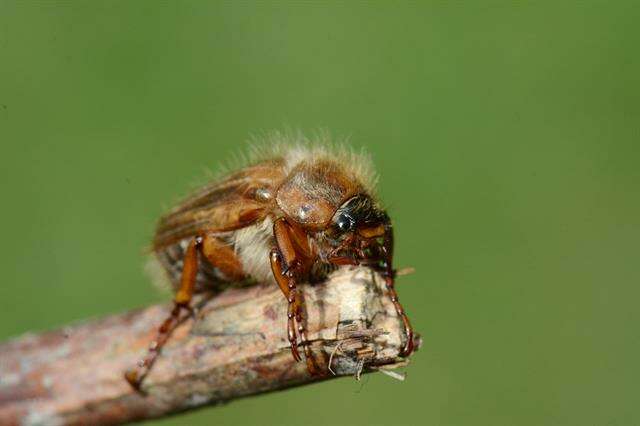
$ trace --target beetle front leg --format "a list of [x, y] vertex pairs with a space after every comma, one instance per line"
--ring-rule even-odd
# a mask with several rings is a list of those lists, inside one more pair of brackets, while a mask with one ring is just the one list
[[309, 248], [304, 246], [305, 239], [300, 230], [294, 228], [283, 218], [275, 221], [273, 229], [277, 247], [270, 252], [270, 258], [272, 270], [275, 279], [288, 302], [288, 313], [287, 332], [293, 357], [297, 361], [301, 360], [297, 347], [296, 330], [299, 335], [304, 350], [308, 371], [315, 375], [317, 371], [308, 342], [303, 314], [303, 306], [302, 295], [297, 288], [297, 279], [308, 266]]
[[[297, 339], [295, 322], [302, 319], [300, 315], [296, 315], [296, 309], [297, 289], [295, 285], [295, 281], [287, 276], [288, 274], [284, 270], [283, 260], [278, 248], [273, 248], [270, 253], [270, 261], [273, 274], [275, 279], [288, 302], [287, 317], [287, 334], [290, 344], [293, 357], [296, 361], [302, 361], [297, 348]], [[304, 332], [304, 327], [300, 330]]]
[[393, 273], [384, 273], [384, 276], [386, 287], [389, 293], [389, 296], [395, 308], [397, 313], [401, 317], [405, 329], [406, 341], [400, 355], [403, 357], [407, 357], [411, 355], [414, 350], [414, 332], [407, 315], [399, 301], [397, 293], [394, 286], [395, 282], [393, 275]]
[[414, 350], [414, 332], [407, 315], [399, 301], [398, 295], [395, 289], [395, 271], [392, 266], [394, 241], [392, 225], [388, 219], [384, 226], [384, 230], [383, 243], [381, 247], [383, 260], [381, 265], [383, 269], [382, 272], [389, 295], [398, 315], [401, 317], [405, 329], [406, 341], [404, 346], [400, 354], [403, 358], [411, 355]]

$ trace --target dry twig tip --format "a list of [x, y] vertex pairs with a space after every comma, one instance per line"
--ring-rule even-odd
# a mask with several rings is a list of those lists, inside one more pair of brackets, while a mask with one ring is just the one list
[[286, 322], [286, 304], [277, 288], [259, 286], [230, 290], [202, 303], [198, 320], [188, 319], [176, 329], [142, 386], [143, 393], [134, 391], [123, 378], [123, 372], [134, 364], [152, 340], [158, 322], [167, 315], [168, 306], [154, 306], [41, 334], [28, 334], [0, 345], [0, 425], [88, 424], [95, 425], [121, 424], [132, 421], [161, 417], [200, 406], [325, 379], [338, 375], [357, 375], [384, 366], [391, 367], [405, 364], [399, 356], [404, 336], [402, 322], [389, 298], [384, 296], [384, 287], [368, 268], [344, 268], [332, 275], [326, 283], [303, 287], [307, 308], [309, 339], [316, 364], [324, 367], [324, 376], [310, 376], [304, 362], [296, 363], [292, 358], [283, 326]]

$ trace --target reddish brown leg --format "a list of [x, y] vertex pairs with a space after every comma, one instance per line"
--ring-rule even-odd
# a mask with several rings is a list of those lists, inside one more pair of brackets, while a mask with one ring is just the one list
[[243, 280], [245, 276], [242, 265], [232, 247], [226, 244], [214, 235], [208, 234], [203, 237], [200, 251], [208, 261], [223, 273], [229, 281], [235, 282]]
[[413, 329], [405, 312], [402, 306], [399, 302], [397, 293], [395, 289], [395, 272], [392, 267], [393, 247], [393, 230], [390, 222], [387, 218], [387, 222], [384, 227], [384, 233], [382, 249], [384, 259], [383, 262], [383, 273], [385, 280], [386, 287], [388, 291], [397, 313], [402, 319], [405, 330], [406, 338], [407, 339], [400, 355], [404, 357], [410, 356], [414, 349]]
[[288, 310], [287, 315], [288, 319], [287, 324], [287, 333], [290, 344], [293, 357], [296, 361], [300, 361], [301, 358], [297, 348], [297, 338], [295, 328], [295, 311], [294, 306], [297, 293], [293, 280], [290, 280], [283, 271], [284, 267], [282, 257], [278, 249], [275, 248], [270, 251], [270, 261], [273, 274], [280, 288], [288, 302]]
[[352, 265], [356, 266], [360, 264], [360, 262], [354, 258], [353, 257], [345, 256], [332, 256], [327, 259], [329, 262], [339, 266], [348, 265]]
[[[352, 265], [356, 266], [360, 264], [360, 259], [364, 258], [361, 253], [360, 249], [356, 247], [356, 254], [361, 257], [358, 259], [353, 256], [352, 252], [354, 248], [353, 243], [356, 238], [355, 234], [351, 234], [346, 237], [339, 246], [335, 248], [329, 252], [327, 260], [331, 263], [341, 266], [346, 265]], [[339, 254], [344, 251], [347, 251], [347, 255]]]
[[297, 277], [308, 265], [308, 247], [304, 247], [305, 236], [299, 231], [293, 228], [283, 219], [279, 219], [274, 224], [274, 234], [278, 248], [271, 249], [270, 258], [272, 271], [276, 280], [288, 303], [288, 314], [287, 331], [293, 357], [297, 361], [301, 360], [297, 347], [296, 327], [303, 346], [308, 369], [311, 374], [315, 374], [317, 370], [314, 363], [305, 328], [305, 319], [302, 314], [303, 306], [301, 295], [296, 286]]
[[414, 349], [413, 334], [413, 330], [408, 318], [402, 306], [399, 302], [397, 293], [394, 287], [394, 277], [385, 276], [386, 287], [389, 293], [390, 298], [393, 303], [397, 313], [402, 319], [405, 330], [407, 340], [400, 355], [404, 357], [408, 357], [412, 353]]
[[192, 297], [195, 284], [198, 267], [198, 260], [197, 251], [202, 243], [202, 238], [196, 237], [190, 243], [186, 250], [183, 261], [184, 264], [182, 274], [180, 286], [174, 298], [174, 306], [169, 316], [162, 324], [159, 328], [156, 339], [152, 341], [149, 347], [147, 356], [140, 360], [136, 368], [130, 370], [125, 373], [125, 378], [134, 388], [139, 389], [142, 381], [150, 370], [171, 333], [178, 325], [182, 309], [193, 312], [189, 304]]

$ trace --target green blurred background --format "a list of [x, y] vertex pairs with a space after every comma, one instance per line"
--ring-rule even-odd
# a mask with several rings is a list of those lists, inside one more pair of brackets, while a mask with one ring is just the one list
[[417, 425], [637, 425], [640, 366], [639, 314], [640, 164], [640, 7], [637, 2], [346, 3], [98, 2], [33, 2], [0, 0], [0, 146], [1, 234], [0, 339], [162, 301], [144, 274], [142, 253], [160, 213], [243, 147], [250, 134], [288, 126], [309, 131], [323, 126], [372, 152], [381, 176], [380, 189], [397, 227], [397, 266], [415, 266], [418, 272], [399, 281], [400, 297], [426, 344], [409, 365], [405, 383], [371, 374], [360, 384], [349, 378], [247, 399], [150, 424]]

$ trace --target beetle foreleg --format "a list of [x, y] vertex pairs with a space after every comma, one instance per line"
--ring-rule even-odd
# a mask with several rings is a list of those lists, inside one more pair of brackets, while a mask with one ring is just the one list
[[402, 306], [399, 302], [397, 293], [395, 289], [395, 272], [392, 267], [393, 247], [393, 229], [389, 220], [384, 226], [385, 231], [382, 246], [382, 254], [383, 260], [382, 264], [383, 270], [382, 272], [384, 277], [386, 286], [397, 313], [402, 319], [405, 330], [406, 337], [406, 341], [400, 355], [407, 358], [413, 352], [414, 348], [413, 329], [407, 316]]
[[289, 273], [284, 272], [284, 267], [282, 257], [278, 249], [275, 248], [270, 251], [270, 261], [273, 275], [288, 303], [287, 316], [287, 334], [290, 345], [293, 358], [297, 361], [302, 361], [297, 348], [298, 344], [296, 330], [296, 322], [299, 321], [298, 328], [301, 334], [301, 339], [306, 340], [306, 332], [304, 338], [301, 333], [304, 333], [304, 326], [301, 326], [302, 322], [302, 318], [297, 309], [297, 302], [298, 296], [295, 281], [289, 277]]
[[296, 331], [300, 338], [304, 350], [308, 369], [311, 374], [316, 374], [316, 369], [308, 342], [303, 314], [303, 304], [302, 295], [296, 287], [296, 281], [303, 270], [307, 267], [308, 254], [308, 247], [303, 246], [305, 240], [299, 230], [293, 229], [283, 218], [275, 221], [274, 226], [274, 235], [277, 247], [271, 250], [270, 257], [272, 271], [275, 279], [288, 302], [287, 319], [287, 332], [293, 357], [297, 361], [301, 360], [297, 347]]

